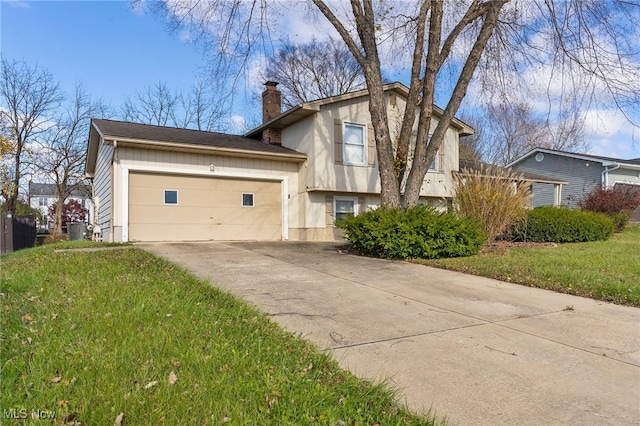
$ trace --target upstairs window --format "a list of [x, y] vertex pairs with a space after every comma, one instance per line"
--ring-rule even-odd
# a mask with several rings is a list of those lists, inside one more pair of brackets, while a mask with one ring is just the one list
[[429, 167], [429, 171], [436, 172], [440, 171], [440, 155], [439, 151], [437, 151], [433, 161], [432, 162]]
[[[437, 150], [434, 159], [430, 165], [428, 171], [433, 172], [440, 172], [441, 170], [441, 155], [440, 150]], [[432, 135], [430, 134], [427, 139], [427, 145], [429, 145], [431, 141]]]
[[366, 138], [367, 132], [366, 125], [345, 122], [343, 129], [343, 162], [346, 164], [352, 164], [363, 165], [367, 164], [367, 147]]
[[39, 198], [39, 206], [44, 207], [48, 206], [48, 199], [45, 197], [41, 197], [43, 198]]

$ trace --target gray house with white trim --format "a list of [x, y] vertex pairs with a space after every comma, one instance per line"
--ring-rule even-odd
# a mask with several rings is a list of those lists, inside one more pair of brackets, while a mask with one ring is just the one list
[[[597, 187], [611, 188], [617, 184], [634, 185], [640, 185], [640, 158], [626, 160], [617, 158], [585, 154], [581, 154], [542, 148], [535, 148], [506, 166], [519, 172], [532, 173], [567, 182], [561, 189], [561, 204], [570, 207], [575, 207], [580, 199]], [[554, 205], [554, 199], [558, 195], [553, 185], [542, 183], [535, 183], [532, 188], [534, 196], [532, 202], [533, 207], [548, 205]]]

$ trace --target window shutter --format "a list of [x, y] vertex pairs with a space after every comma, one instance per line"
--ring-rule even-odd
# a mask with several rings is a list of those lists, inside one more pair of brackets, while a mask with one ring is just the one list
[[339, 164], [343, 164], [343, 136], [342, 121], [338, 119], [334, 119], [334, 131], [333, 129], [334, 135], [334, 157], [335, 163]]
[[334, 215], [333, 208], [333, 196], [329, 195], [325, 195], [325, 225], [330, 226], [328, 225], [333, 225], [334, 220], [333, 219]]
[[372, 126], [370, 124], [368, 127], [368, 153], [367, 151], [368, 159], [368, 166], [373, 167], [375, 163], [376, 154], [375, 137], [374, 131]]

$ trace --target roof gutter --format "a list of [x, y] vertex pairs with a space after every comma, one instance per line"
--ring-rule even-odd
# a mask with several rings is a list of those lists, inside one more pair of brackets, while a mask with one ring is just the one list
[[602, 182], [603, 188], [607, 189], [609, 186], [608, 179], [608, 175], [610, 171], [612, 171], [616, 170], [622, 166], [618, 163], [614, 163], [612, 164], [614, 167], [610, 169], [610, 165], [605, 165], [604, 169], [602, 173]]
[[175, 149], [186, 152], [202, 153], [237, 156], [253, 158], [271, 158], [286, 161], [302, 162], [308, 158], [305, 154], [297, 153], [281, 153], [275, 152], [259, 151], [204, 145], [193, 145], [178, 143], [165, 142], [128, 138], [124, 138], [105, 135], [105, 143], [110, 140], [114, 143], [119, 143], [121, 147], [128, 146], [133, 146], [146, 147], [158, 149]]

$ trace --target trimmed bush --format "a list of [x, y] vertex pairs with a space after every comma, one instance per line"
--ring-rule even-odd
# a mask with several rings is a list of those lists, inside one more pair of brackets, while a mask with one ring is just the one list
[[604, 214], [548, 206], [546, 207], [539, 207], [529, 211], [526, 224], [514, 227], [513, 238], [520, 241], [545, 242], [555, 242], [559, 243], [595, 241], [608, 239], [614, 233], [614, 222]]
[[622, 213], [617, 213], [612, 216], [610, 216], [614, 223], [616, 233], [617, 232], [622, 232], [624, 229], [628, 224], [630, 220], [630, 217], [628, 213], [626, 213], [620, 212]]
[[462, 216], [467, 216], [479, 221], [488, 238], [492, 240], [505, 236], [514, 224], [521, 222], [526, 218], [532, 196], [530, 191], [531, 183], [525, 180], [518, 174], [512, 170], [490, 165], [481, 165], [477, 170], [471, 170], [465, 168], [455, 175], [456, 181], [456, 190], [454, 200], [455, 207]]
[[420, 258], [427, 259], [466, 256], [477, 254], [486, 239], [478, 223], [470, 218], [460, 218], [451, 212], [440, 212], [432, 207], [424, 206], [417, 206], [404, 211], [396, 209], [378, 208], [337, 222], [337, 226], [345, 230], [346, 238], [359, 253], [371, 256], [390, 259]]

